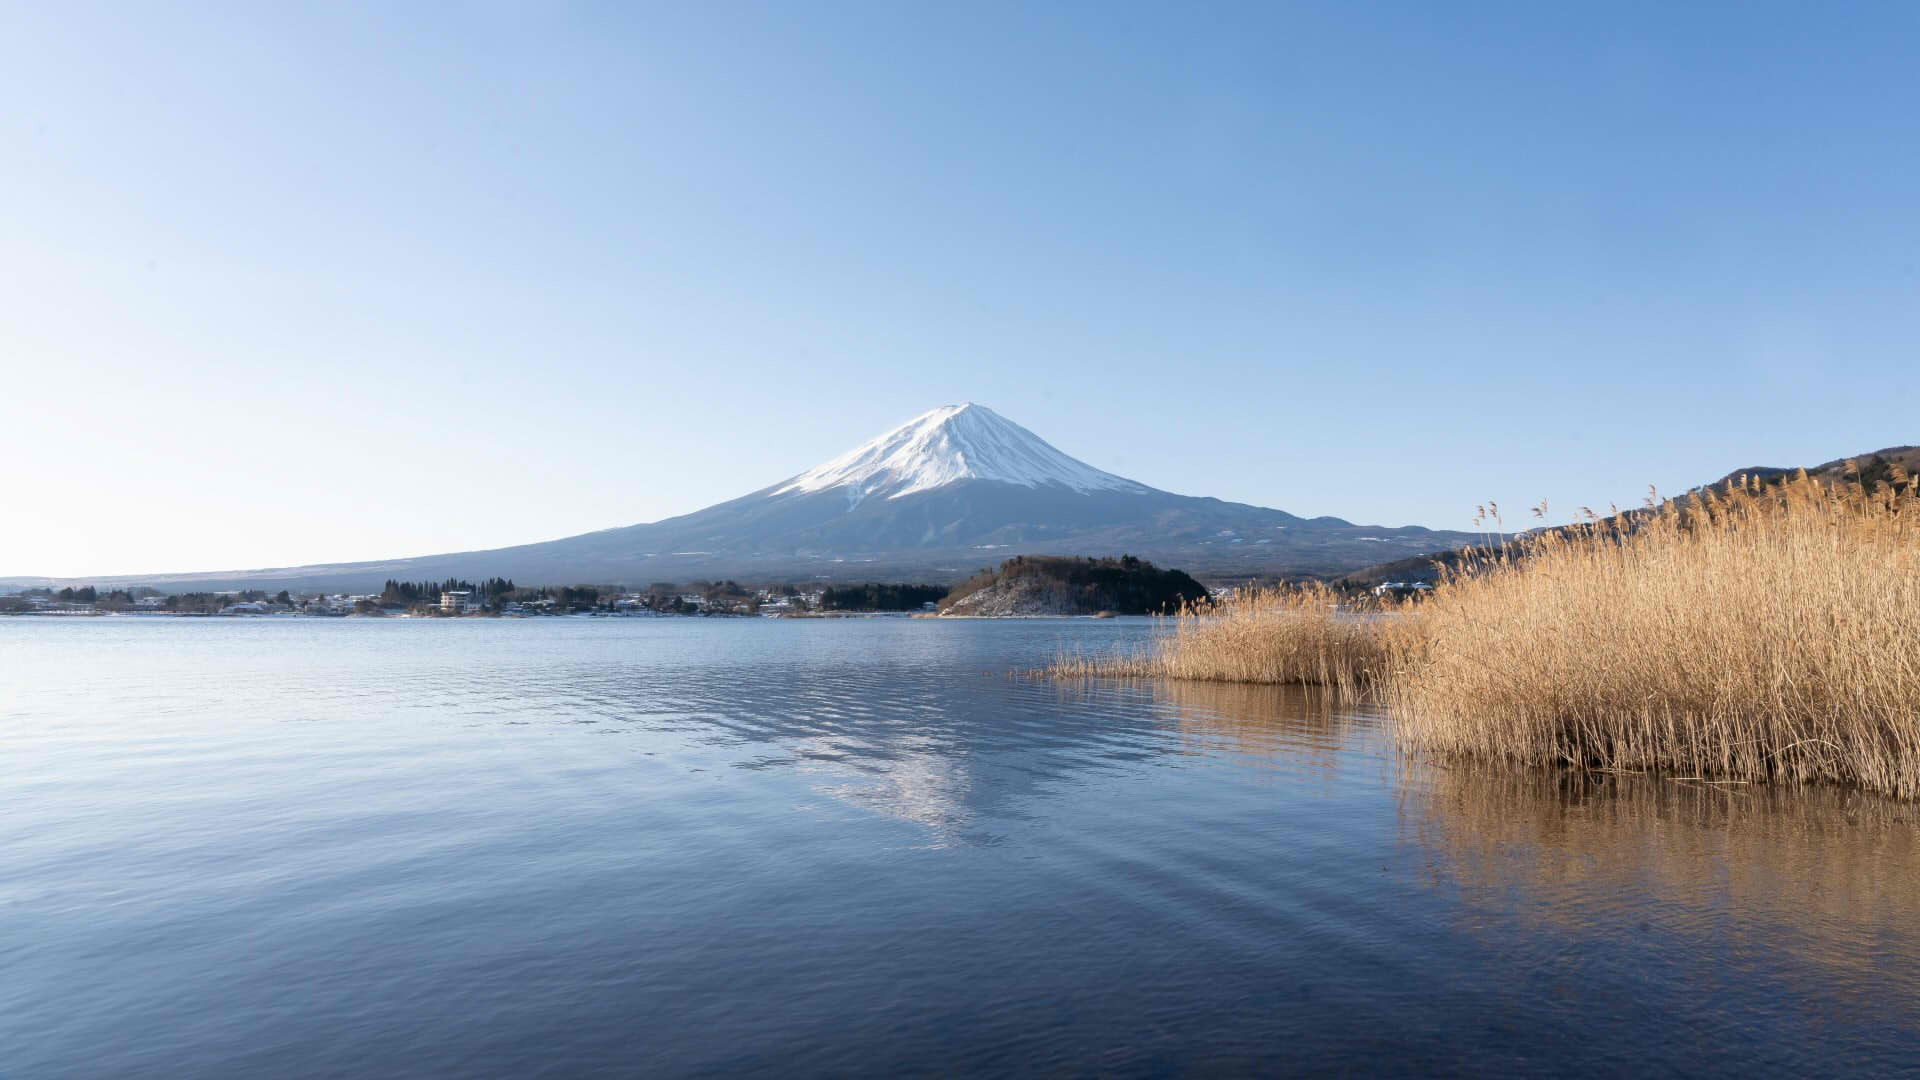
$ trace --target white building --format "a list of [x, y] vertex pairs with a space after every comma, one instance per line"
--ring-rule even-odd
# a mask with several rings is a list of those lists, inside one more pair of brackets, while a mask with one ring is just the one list
[[473, 600], [472, 593], [466, 590], [451, 590], [442, 592], [440, 596], [440, 607], [443, 613], [458, 615], [466, 614], [477, 609], [477, 603]]

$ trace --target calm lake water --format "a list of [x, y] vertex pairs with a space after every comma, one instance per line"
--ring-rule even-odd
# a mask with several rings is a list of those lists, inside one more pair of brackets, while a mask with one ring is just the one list
[[1836, 791], [1715, 790], [1671, 782], [1595, 782], [1408, 762], [1394, 752], [1376, 715], [1330, 710], [1296, 692], [1184, 685], [1051, 685], [1006, 674], [1148, 633], [1132, 621], [215, 620], [10, 618], [0, 632], [0, 1077], [432, 1076], [1380, 1073], [1770, 1075], [1907, 1072], [1920, 1066], [1920, 884], [1914, 808]]

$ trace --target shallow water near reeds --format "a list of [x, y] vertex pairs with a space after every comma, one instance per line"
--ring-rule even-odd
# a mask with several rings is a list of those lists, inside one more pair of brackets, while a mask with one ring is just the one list
[[1898, 1072], [1920, 1065], [1920, 884], [1914, 807], [1841, 791], [1709, 787], [1672, 781], [1451, 767], [1402, 759], [1377, 716], [1285, 690], [1192, 684], [1062, 684], [1006, 674], [1141, 639], [1145, 621], [18, 619], [0, 619], [0, 1076], [430, 1076], [1380, 1073], [1769, 1075]]

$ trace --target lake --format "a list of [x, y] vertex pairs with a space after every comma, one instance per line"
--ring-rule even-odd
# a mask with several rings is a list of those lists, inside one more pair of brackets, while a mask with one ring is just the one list
[[1182, 684], [1066, 684], [1012, 677], [1068, 648], [1091, 652], [1150, 634], [1145, 621], [9, 619], [0, 625], [0, 1077], [434, 1076], [1389, 1073], [1727, 1075], [1909, 1072], [1920, 1066], [1920, 884], [1914, 807], [1836, 790], [1787, 791], [1466, 767], [1403, 759], [1378, 716], [1295, 691]]

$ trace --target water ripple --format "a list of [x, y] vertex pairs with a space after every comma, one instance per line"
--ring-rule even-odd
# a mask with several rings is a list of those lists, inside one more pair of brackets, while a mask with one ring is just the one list
[[1907, 1066], [1920, 1016], [1920, 874], [1913, 808], [1831, 790], [1716, 792], [1633, 777], [1598, 781], [1402, 759], [1380, 717], [1295, 690], [1156, 683], [1065, 684], [1014, 677], [1067, 647], [1091, 652], [1140, 639], [1146, 624], [553, 620], [547, 622], [0, 620], [0, 744], [11, 767], [0, 788], [0, 1039], [7, 1076], [889, 1074], [958, 1072], [1794, 1073]]

